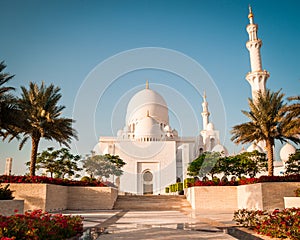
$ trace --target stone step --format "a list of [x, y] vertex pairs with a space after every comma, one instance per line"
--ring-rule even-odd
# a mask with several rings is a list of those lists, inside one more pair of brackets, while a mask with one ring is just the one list
[[143, 195], [141, 196], [118, 196], [117, 200], [114, 206], [114, 209], [121, 210], [119, 209], [126, 210], [138, 210], [155, 211], [166, 210], [164, 211], [171, 210], [181, 210], [183, 211], [191, 209], [190, 203], [186, 200], [185, 196], [180, 195], [176, 196], [160, 195]]

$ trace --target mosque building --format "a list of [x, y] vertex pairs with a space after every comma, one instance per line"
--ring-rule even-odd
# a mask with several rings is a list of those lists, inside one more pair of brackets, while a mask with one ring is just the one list
[[218, 151], [227, 154], [226, 148], [220, 144], [219, 131], [215, 130], [213, 123], [209, 121], [209, 115], [208, 104], [205, 93], [202, 102], [203, 110], [202, 114], [203, 122], [203, 129], [197, 136], [189, 137], [185, 137], [179, 136], [177, 131], [171, 127], [169, 120], [169, 112], [167, 104], [163, 97], [157, 92], [151, 89], [147, 80], [145, 89], [138, 92], [132, 97], [128, 104], [124, 129], [119, 130], [116, 137], [101, 137], [95, 151], [99, 154], [106, 154], [119, 155], [127, 164], [122, 168], [124, 172], [119, 181], [119, 187], [121, 192], [128, 192], [136, 194], [157, 194], [164, 193], [164, 189], [179, 178], [182, 180], [187, 177], [187, 171], [188, 163], [198, 157], [201, 152], [210, 151]]
[[[106, 154], [117, 155], [127, 163], [123, 168], [124, 174], [118, 179], [120, 192], [127, 192], [140, 195], [145, 194], [159, 194], [164, 193], [164, 189], [178, 179], [182, 180], [187, 177], [187, 168], [189, 163], [205, 151], [216, 152], [226, 155], [228, 154], [227, 149], [220, 144], [219, 131], [215, 129], [213, 123], [209, 121], [210, 112], [209, 112], [206, 94], [203, 95], [202, 112], [202, 116], [203, 128], [197, 136], [187, 137], [179, 136], [177, 131], [171, 127], [169, 120], [169, 112], [167, 104], [163, 97], [157, 92], [151, 89], [147, 81], [145, 89], [138, 92], [130, 99], [127, 108], [127, 113], [124, 128], [118, 131], [117, 137], [109, 137], [101, 136], [98, 143], [94, 149], [97, 154]], [[270, 75], [268, 71], [263, 70], [262, 66], [260, 50], [262, 42], [257, 35], [258, 25], [254, 23], [254, 16], [249, 6], [249, 23], [246, 28], [249, 38], [246, 44], [250, 57], [251, 72], [246, 75], [246, 79], [250, 84], [254, 101], [259, 90], [264, 92], [266, 88], [266, 82]], [[288, 143], [281, 150], [280, 155], [283, 161], [287, 161], [289, 154], [295, 152], [295, 148]], [[265, 147], [263, 142], [254, 143], [247, 148], [247, 151], [257, 150], [261, 152], [265, 152]], [[276, 175], [276, 168], [278, 164], [274, 164]]]

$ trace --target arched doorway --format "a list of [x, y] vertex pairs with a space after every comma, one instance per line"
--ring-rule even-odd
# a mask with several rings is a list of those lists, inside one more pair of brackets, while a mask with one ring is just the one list
[[147, 171], [144, 171], [143, 176], [143, 193], [144, 195], [149, 194], [153, 194], [153, 175], [149, 170], [145, 170]]

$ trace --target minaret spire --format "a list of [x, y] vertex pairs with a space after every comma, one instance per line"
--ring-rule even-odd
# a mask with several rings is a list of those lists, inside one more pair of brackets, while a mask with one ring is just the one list
[[247, 31], [249, 36], [249, 40], [247, 41], [246, 46], [249, 52], [250, 56], [251, 72], [250, 72], [246, 75], [246, 79], [247, 79], [251, 86], [252, 92], [252, 98], [255, 102], [257, 94], [257, 93], [260, 89], [263, 92], [265, 92], [266, 84], [266, 82], [269, 76], [269, 72], [266, 72], [268, 71], [262, 69], [262, 65], [261, 58], [260, 49], [262, 45], [262, 41], [257, 37], [258, 25], [254, 23], [254, 14], [253, 14], [251, 6], [249, 4], [249, 12], [248, 17], [249, 19], [249, 23], [246, 28]]
[[250, 24], [254, 24], [254, 15], [253, 15], [251, 6], [249, 3], [249, 12], [248, 16]]
[[146, 89], [149, 89], [149, 82], [150, 81], [146, 80]]
[[203, 101], [202, 105], [203, 111], [201, 114], [203, 119], [203, 130], [206, 130], [207, 128], [207, 126], [209, 122], [209, 116], [210, 114], [208, 110], [208, 102], [206, 100], [206, 92], [204, 91], [203, 97]]

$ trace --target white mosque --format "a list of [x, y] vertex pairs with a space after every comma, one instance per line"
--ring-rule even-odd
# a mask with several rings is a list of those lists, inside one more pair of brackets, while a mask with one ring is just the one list
[[[204, 93], [202, 106], [203, 110], [202, 113], [203, 129], [197, 136], [191, 137], [185, 137], [179, 136], [177, 131], [171, 127], [169, 120], [168, 107], [166, 102], [160, 94], [150, 88], [147, 81], [145, 88], [134, 95], [128, 103], [126, 119], [124, 128], [118, 131], [117, 137], [109, 137], [101, 136], [98, 143], [95, 148], [95, 152], [99, 154], [106, 154], [119, 155], [127, 164], [123, 167], [124, 173], [119, 179], [119, 188], [121, 192], [129, 192], [135, 194], [159, 194], [164, 192], [165, 187], [175, 182], [179, 178], [182, 180], [187, 177], [187, 170], [188, 164], [197, 157], [202, 152], [208, 151], [217, 152], [227, 155], [228, 153], [225, 147], [220, 144], [219, 131], [214, 129], [213, 123], [209, 121], [210, 114], [208, 108], [208, 103]], [[254, 23], [254, 16], [250, 7], [249, 10], [249, 23], [246, 28], [249, 36], [246, 46], [250, 54], [251, 71], [245, 76], [250, 84], [252, 92], [252, 97], [255, 101], [257, 90], [265, 91], [266, 83], [270, 73], [262, 68], [260, 49], [262, 45], [262, 41], [257, 36], [258, 25]], [[295, 152], [295, 148], [291, 144], [286, 144], [279, 153], [284, 163], [290, 154]], [[264, 148], [263, 143], [254, 143], [248, 147], [247, 151], [259, 150], [260, 152], [264, 152]], [[277, 163], [275, 166], [275, 174], [281, 169], [282, 165]]]
[[119, 187], [121, 192], [128, 192], [136, 194], [159, 194], [164, 192], [165, 187], [175, 182], [178, 178], [183, 179], [187, 177], [187, 172], [188, 163], [198, 157], [201, 152], [210, 151], [217, 151], [227, 155], [227, 149], [220, 144], [219, 131], [215, 130], [213, 123], [209, 121], [208, 103], [204, 94], [202, 103], [203, 109], [202, 115], [203, 119], [203, 129], [198, 136], [192, 137], [184, 137], [178, 136], [178, 132], [170, 126], [169, 119], [169, 112], [167, 104], [163, 97], [158, 93], [150, 88], [147, 80], [145, 89], [138, 92], [132, 97], [128, 104], [125, 125], [123, 129], [118, 131], [117, 137], [101, 137], [95, 151], [100, 154], [107, 154], [118, 155], [127, 163], [123, 168], [124, 173], [120, 178]]

